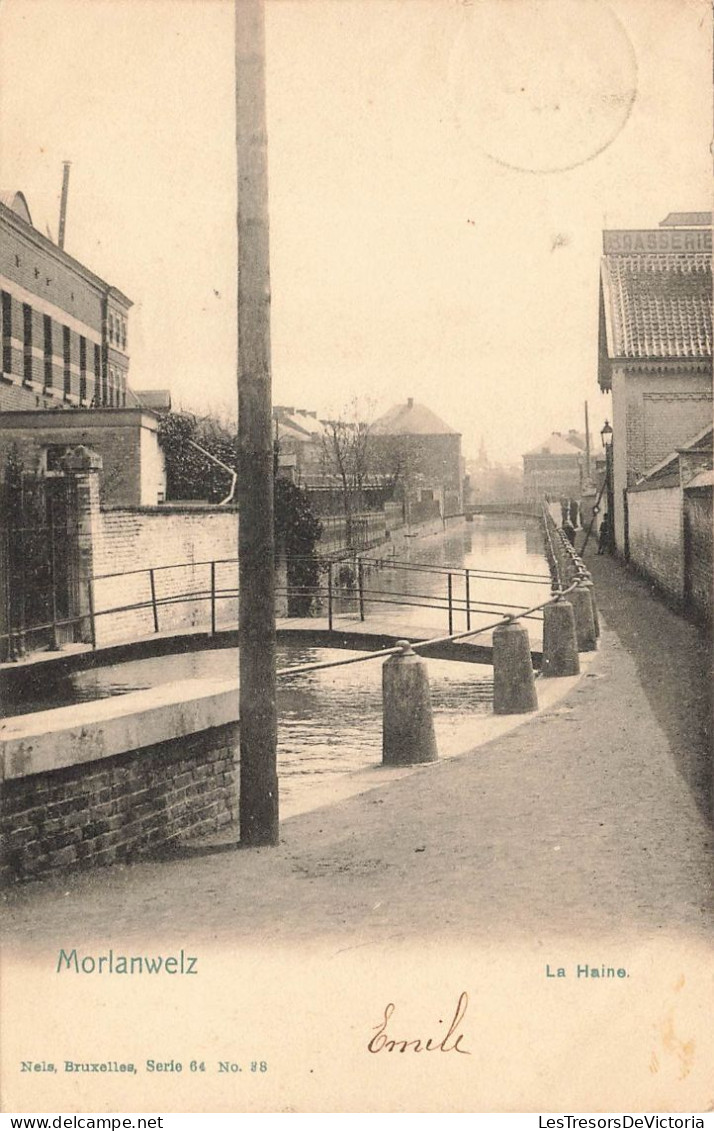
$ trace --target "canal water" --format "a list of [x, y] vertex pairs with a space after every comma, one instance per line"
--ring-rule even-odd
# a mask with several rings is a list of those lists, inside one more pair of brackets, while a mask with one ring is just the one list
[[[475, 516], [472, 523], [461, 523], [436, 536], [409, 540], [391, 555], [373, 559], [368, 554], [364, 574], [364, 602], [365, 626], [378, 622], [384, 625], [384, 632], [404, 631], [406, 635], [444, 635], [449, 633], [449, 602], [451, 606], [451, 631], [460, 632], [491, 624], [502, 616], [538, 605], [550, 597], [550, 578], [545, 560], [540, 525], [537, 520], [512, 516]], [[353, 598], [350, 602], [337, 603], [336, 626], [344, 619], [356, 620], [360, 612]], [[538, 650], [542, 641], [542, 615], [534, 614], [527, 622], [531, 643]], [[466, 612], [467, 595], [471, 611], [469, 619]]]
[[[278, 681], [279, 744], [278, 764], [282, 796], [294, 801], [316, 780], [378, 764], [381, 758], [381, 660], [305, 673]], [[471, 597], [531, 605], [548, 596], [549, 586], [538, 525], [523, 519], [490, 517], [428, 539], [412, 540], [399, 555], [399, 560], [418, 564], [541, 574], [545, 581], [534, 586], [494, 579], [471, 580]], [[222, 648], [136, 660], [69, 673], [52, 682], [39, 664], [33, 671], [39, 677], [18, 702], [3, 704], [6, 714], [30, 713], [68, 704], [112, 696], [184, 679], [229, 679], [238, 677], [238, 649]], [[445, 743], [473, 717], [475, 742], [478, 738], [478, 718], [492, 711], [492, 668], [469, 663], [429, 660], [429, 671], [437, 740]], [[443, 575], [414, 573], [386, 568], [370, 570], [369, 588], [386, 596], [395, 590], [434, 596], [444, 589]], [[310, 646], [294, 640], [279, 644], [278, 669], [344, 658], [356, 653]], [[406, 635], [416, 620], [422, 625], [425, 617], [435, 633], [446, 632], [445, 610], [384, 606], [375, 602], [368, 609], [368, 617], [395, 613]]]

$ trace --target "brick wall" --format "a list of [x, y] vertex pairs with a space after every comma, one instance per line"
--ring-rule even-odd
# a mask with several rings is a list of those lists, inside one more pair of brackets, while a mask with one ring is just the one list
[[692, 612], [704, 621], [711, 623], [714, 579], [713, 566], [713, 538], [714, 532], [712, 506], [712, 487], [685, 489], [684, 494], [685, 555], [687, 573], [685, 590], [688, 606]]
[[99, 333], [102, 326], [102, 307], [103, 289], [98, 281], [93, 283], [79, 263], [75, 266], [71, 258], [44, 239], [34, 229], [20, 230], [19, 225], [8, 226], [3, 233], [4, 237], [0, 244], [0, 275], [48, 304], [68, 313]]
[[[102, 457], [103, 469], [100, 484], [100, 494], [104, 504], [152, 505], [156, 503], [165, 490], [165, 479], [163, 457], [158, 446], [156, 416], [138, 409], [94, 409], [62, 412], [24, 412], [5, 417], [0, 422], [0, 475], [4, 469], [10, 450], [14, 446], [28, 471], [35, 471], [40, 464], [43, 450], [49, 446], [75, 447], [82, 444], [97, 452]], [[34, 405], [17, 404], [19, 410]], [[14, 386], [4, 386], [5, 390], [14, 391]], [[18, 393], [26, 393], [25, 389], [17, 389]]]
[[684, 562], [682, 536], [682, 491], [677, 485], [655, 488], [628, 490], [630, 562], [653, 580], [665, 592], [679, 602], [684, 597]]
[[711, 421], [712, 405], [712, 381], [710, 375], [692, 373], [666, 374], [652, 372], [627, 375], [626, 411], [627, 469], [634, 476], [642, 475], [679, 446], [683, 445]]
[[549, 456], [545, 455], [523, 455], [524, 490], [528, 497], [538, 499], [545, 493], [554, 496], [578, 497], [582, 487], [584, 456], [576, 453], [572, 455]]
[[5, 884], [37, 877], [59, 868], [100, 865], [127, 860], [184, 836], [214, 832], [234, 820], [237, 814], [237, 777], [238, 725], [228, 724], [95, 762], [19, 778], [4, 783], [0, 804], [5, 841], [0, 879]]
[[213, 832], [236, 817], [236, 764], [238, 760], [238, 686], [234, 681], [187, 680], [107, 699], [6, 719], [0, 737], [0, 815], [5, 833], [2, 878], [10, 882], [36, 877], [58, 868], [105, 864], [143, 854], [181, 836]]
[[44, 408], [52, 408], [55, 402], [53, 398], [40, 393], [28, 386], [10, 383], [0, 380], [0, 412], [7, 412], [33, 410]]
[[[151, 584], [148, 572], [126, 572], [153, 569], [158, 611], [159, 630], [163, 632], [180, 631], [194, 627], [206, 629], [210, 626], [210, 564], [216, 560], [216, 590], [237, 589], [238, 513], [236, 508], [163, 506], [154, 508], [112, 508], [101, 511], [98, 543], [94, 550], [95, 608], [97, 613], [113, 607], [151, 601]], [[151, 634], [154, 630], [153, 611], [149, 608], [96, 617], [97, 642], [104, 645]], [[238, 615], [237, 597], [217, 600], [217, 624], [222, 625], [236, 624]], [[161, 604], [162, 600], [179, 594], [201, 598], [177, 604]], [[103, 577], [99, 575], [121, 573], [122, 577]], [[234, 559], [232, 564], [221, 559]]]

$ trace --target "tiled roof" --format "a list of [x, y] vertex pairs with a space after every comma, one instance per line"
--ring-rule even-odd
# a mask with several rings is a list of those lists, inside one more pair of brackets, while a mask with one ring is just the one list
[[708, 212], [677, 212], [669, 213], [667, 217], [660, 223], [659, 227], [704, 227], [712, 225], [712, 211]]
[[527, 456], [554, 455], [569, 455], [576, 457], [583, 454], [583, 450], [576, 439], [571, 438], [558, 432], [554, 432], [541, 444], [534, 448], [523, 454]]
[[325, 434], [325, 426], [323, 422], [317, 419], [316, 414], [302, 410], [280, 406], [273, 406], [273, 418], [290, 429], [294, 432], [301, 433], [307, 438]]
[[295, 425], [290, 418], [280, 420], [275, 423], [278, 439], [285, 440], [292, 440], [301, 443], [309, 443], [313, 441], [315, 435], [310, 435], [302, 428]]
[[669, 254], [607, 255], [602, 260], [601, 280], [608, 354], [609, 358], [686, 358], [699, 359], [712, 357], [712, 277], [710, 256], [700, 251], [687, 254]]
[[0, 203], [14, 212], [31, 225], [32, 222], [27, 201], [24, 195], [20, 190], [12, 189], [0, 189]]
[[372, 425], [370, 431], [377, 434], [388, 435], [443, 435], [450, 434], [457, 435], [456, 430], [447, 424], [430, 409], [423, 405], [411, 401], [395, 405]]

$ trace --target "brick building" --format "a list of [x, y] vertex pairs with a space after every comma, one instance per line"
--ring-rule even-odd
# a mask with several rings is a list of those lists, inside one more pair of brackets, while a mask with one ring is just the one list
[[274, 437], [279, 449], [279, 459], [281, 471], [303, 486], [311, 486], [322, 482], [325, 475], [325, 426], [317, 417], [317, 412], [288, 406], [276, 405], [273, 409]]
[[566, 433], [554, 432], [540, 444], [523, 455], [523, 470], [524, 492], [526, 498], [539, 500], [546, 494], [554, 498], [565, 497], [579, 498], [582, 492], [586, 469], [586, 440], [584, 435], [573, 429]]
[[656, 464], [712, 421], [712, 329], [711, 214], [703, 213], [671, 214], [656, 230], [604, 231], [600, 279], [599, 343], [599, 385], [604, 392], [612, 392], [614, 537], [617, 552], [625, 553], [628, 539], [625, 491]]
[[64, 456], [81, 444], [99, 454], [102, 460], [101, 498], [104, 505], [152, 506], [164, 501], [166, 493], [166, 473], [163, 453], [158, 443], [158, 419], [155, 413], [136, 407], [58, 413], [44, 409], [11, 412], [0, 415], [0, 469], [5, 468], [11, 452], [20, 460], [26, 472], [43, 475], [59, 473]]
[[27, 473], [57, 471], [63, 453], [80, 443], [99, 453], [104, 463], [103, 499], [110, 504], [153, 505], [165, 497], [165, 469], [157, 433], [157, 414], [171, 407], [167, 390], [132, 391], [128, 383], [128, 316], [132, 303], [122, 292], [93, 273], [33, 226], [29, 206], [21, 191], [0, 192], [0, 336], [2, 348], [2, 369], [0, 373], [0, 480], [4, 474], [8, 456], [13, 450]]
[[128, 312], [133, 304], [121, 291], [100, 278], [33, 227], [26, 197], [20, 191], [0, 192], [0, 262], [2, 369], [0, 376], [0, 411], [42, 408], [123, 407], [127, 404], [128, 346]]
[[459, 513], [463, 509], [462, 488], [465, 467], [461, 454], [461, 435], [437, 416], [431, 409], [409, 398], [406, 404], [397, 404], [375, 422], [369, 431], [369, 442], [374, 455], [375, 466], [382, 466], [388, 473], [395, 472], [409, 503], [439, 503], [442, 515]]

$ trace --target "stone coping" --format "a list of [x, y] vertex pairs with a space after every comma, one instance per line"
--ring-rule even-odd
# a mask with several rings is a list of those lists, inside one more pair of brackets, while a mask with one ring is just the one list
[[163, 684], [149, 689], [16, 717], [0, 721], [0, 780], [9, 780], [77, 765], [89, 763], [238, 721], [239, 702], [237, 680], [227, 681], [192, 679]]

